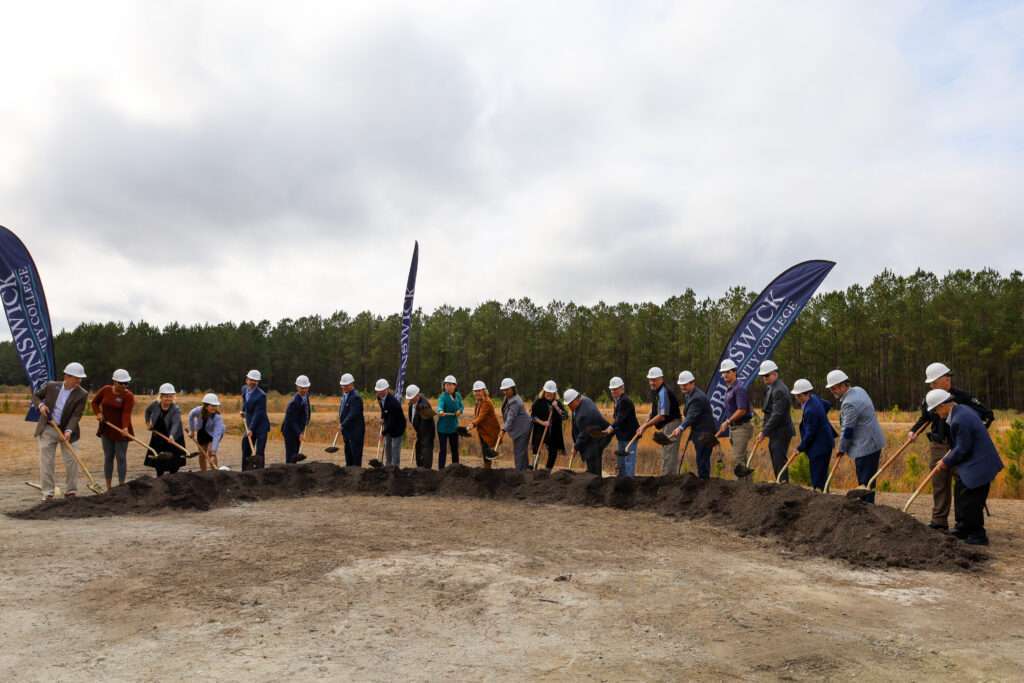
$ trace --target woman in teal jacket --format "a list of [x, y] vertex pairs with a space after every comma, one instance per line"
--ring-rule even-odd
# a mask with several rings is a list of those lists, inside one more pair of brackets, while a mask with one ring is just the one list
[[457, 390], [457, 382], [455, 376], [447, 375], [443, 383], [443, 391], [438, 400], [438, 410], [437, 431], [440, 443], [438, 457], [439, 469], [445, 469], [446, 463], [448, 446], [451, 448], [451, 462], [455, 464], [459, 463], [459, 437], [458, 433], [459, 417], [463, 414], [464, 406], [461, 395]]

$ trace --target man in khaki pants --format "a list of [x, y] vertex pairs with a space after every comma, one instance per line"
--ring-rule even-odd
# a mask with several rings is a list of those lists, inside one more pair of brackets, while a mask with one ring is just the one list
[[52, 499], [54, 494], [54, 481], [56, 450], [58, 443], [61, 447], [66, 474], [65, 496], [76, 496], [78, 470], [77, 463], [69, 449], [60, 438], [59, 434], [49, 424], [50, 419], [57, 423], [68, 441], [73, 442], [79, 439], [79, 422], [84, 410], [88, 394], [81, 386], [81, 381], [86, 375], [82, 364], [72, 362], [65, 367], [63, 382], [48, 382], [33, 394], [32, 401], [41, 413], [35, 432], [39, 446], [41, 490], [44, 499]]
[[[994, 413], [971, 394], [952, 385], [952, 370], [944, 364], [936, 362], [927, 366], [925, 374], [925, 382], [932, 390], [939, 389], [947, 391], [955, 403], [969, 407], [976, 412], [987, 429], [995, 418]], [[930, 444], [930, 467], [934, 468], [938, 461], [944, 457], [952, 446], [951, 430], [949, 424], [935, 413], [928, 410], [926, 402], [922, 402], [921, 416], [909, 432], [910, 440], [916, 439], [916, 432], [930, 422], [931, 428], [927, 435]], [[950, 468], [940, 470], [932, 477], [933, 503], [932, 518], [928, 526], [934, 529], [948, 530], [948, 518], [951, 505], [953, 482], [953, 476]]]

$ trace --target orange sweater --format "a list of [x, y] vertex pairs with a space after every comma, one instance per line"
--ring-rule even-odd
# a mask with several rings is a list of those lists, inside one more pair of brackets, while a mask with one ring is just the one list
[[[102, 416], [103, 420], [123, 429], [134, 435], [131, 419], [131, 415], [134, 404], [134, 395], [126, 389], [121, 395], [115, 395], [112, 385], [106, 385], [97, 392], [92, 401], [93, 414]], [[111, 429], [104, 424], [100, 426], [97, 432], [97, 436], [105, 436], [114, 441], [125, 441], [129, 439], [115, 430]]]
[[489, 446], [493, 447], [498, 437], [500, 430], [500, 424], [497, 418], [495, 408], [490, 398], [475, 403], [473, 424], [479, 435]]

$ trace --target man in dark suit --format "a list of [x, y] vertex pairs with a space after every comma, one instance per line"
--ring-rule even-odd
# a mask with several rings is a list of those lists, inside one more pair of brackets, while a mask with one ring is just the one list
[[[259, 385], [261, 378], [260, 370], [250, 370], [246, 376], [245, 385], [241, 388], [242, 402], [242, 409], [241, 413], [246, 431], [242, 440], [242, 470], [262, 469], [265, 464], [265, 450], [270, 428], [270, 424], [267, 412], [266, 394]], [[250, 446], [250, 437], [255, 447], [255, 454]]]
[[967, 405], [958, 404], [956, 400], [947, 390], [933, 388], [926, 396], [927, 408], [949, 424], [952, 447], [937, 466], [944, 470], [954, 469], [954, 512], [956, 525], [951, 534], [973, 545], [989, 545], [984, 525], [984, 510], [991, 483], [1003, 468], [1003, 464], [987, 430], [978, 413]]
[[32, 395], [32, 402], [41, 414], [34, 433], [38, 443], [40, 456], [40, 485], [44, 499], [52, 499], [54, 494], [54, 482], [56, 447], [60, 443], [66, 474], [65, 496], [71, 497], [77, 494], [78, 465], [70, 450], [50, 424], [51, 420], [57, 424], [67, 440], [72, 443], [80, 439], [79, 423], [89, 394], [80, 385], [86, 374], [81, 363], [68, 363], [64, 370], [63, 382], [47, 382]]
[[[778, 367], [771, 359], [761, 363], [759, 374], [767, 388], [764, 405], [764, 421], [761, 432], [755, 441], [755, 450], [763, 439], [769, 438], [769, 451], [774, 473], [777, 476], [786, 463], [791, 443], [796, 434], [791, 415], [792, 399], [789, 389], [779, 377]], [[788, 482], [788, 470], [779, 479], [783, 482]]]
[[698, 477], [702, 479], [709, 479], [711, 454], [717, 441], [715, 434], [717, 427], [708, 397], [705, 392], [695, 385], [695, 376], [689, 371], [682, 371], [678, 378], [678, 384], [684, 396], [685, 408], [684, 420], [674, 432], [674, 437], [678, 439], [686, 428], [691, 428], [690, 440], [694, 443], [695, 448]]
[[346, 373], [341, 376], [340, 383], [343, 394], [339, 409], [339, 427], [344, 443], [345, 465], [349, 466], [362, 467], [363, 448], [365, 436], [365, 425], [362, 398], [354, 388], [354, 379], [351, 374]]
[[308, 396], [311, 384], [309, 378], [305, 375], [299, 375], [296, 380], [296, 392], [286, 408], [285, 415], [281, 426], [281, 430], [285, 444], [285, 462], [289, 464], [297, 463], [306, 458], [300, 452], [305, 430], [310, 421], [311, 413], [311, 408]]

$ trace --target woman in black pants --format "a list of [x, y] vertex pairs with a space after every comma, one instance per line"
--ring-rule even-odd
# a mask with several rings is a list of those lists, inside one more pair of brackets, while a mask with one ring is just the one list
[[[566, 453], [562, 424], [565, 414], [565, 408], [561, 403], [557, 395], [558, 388], [554, 381], [550, 380], [545, 383], [541, 394], [533, 404], [531, 410], [531, 415], [533, 423], [532, 442], [532, 452], [536, 455], [542, 446], [546, 444], [548, 451], [546, 469], [553, 470], [559, 452]], [[543, 435], [547, 426], [547, 436]], [[544, 443], [540, 443], [543, 437]]]

